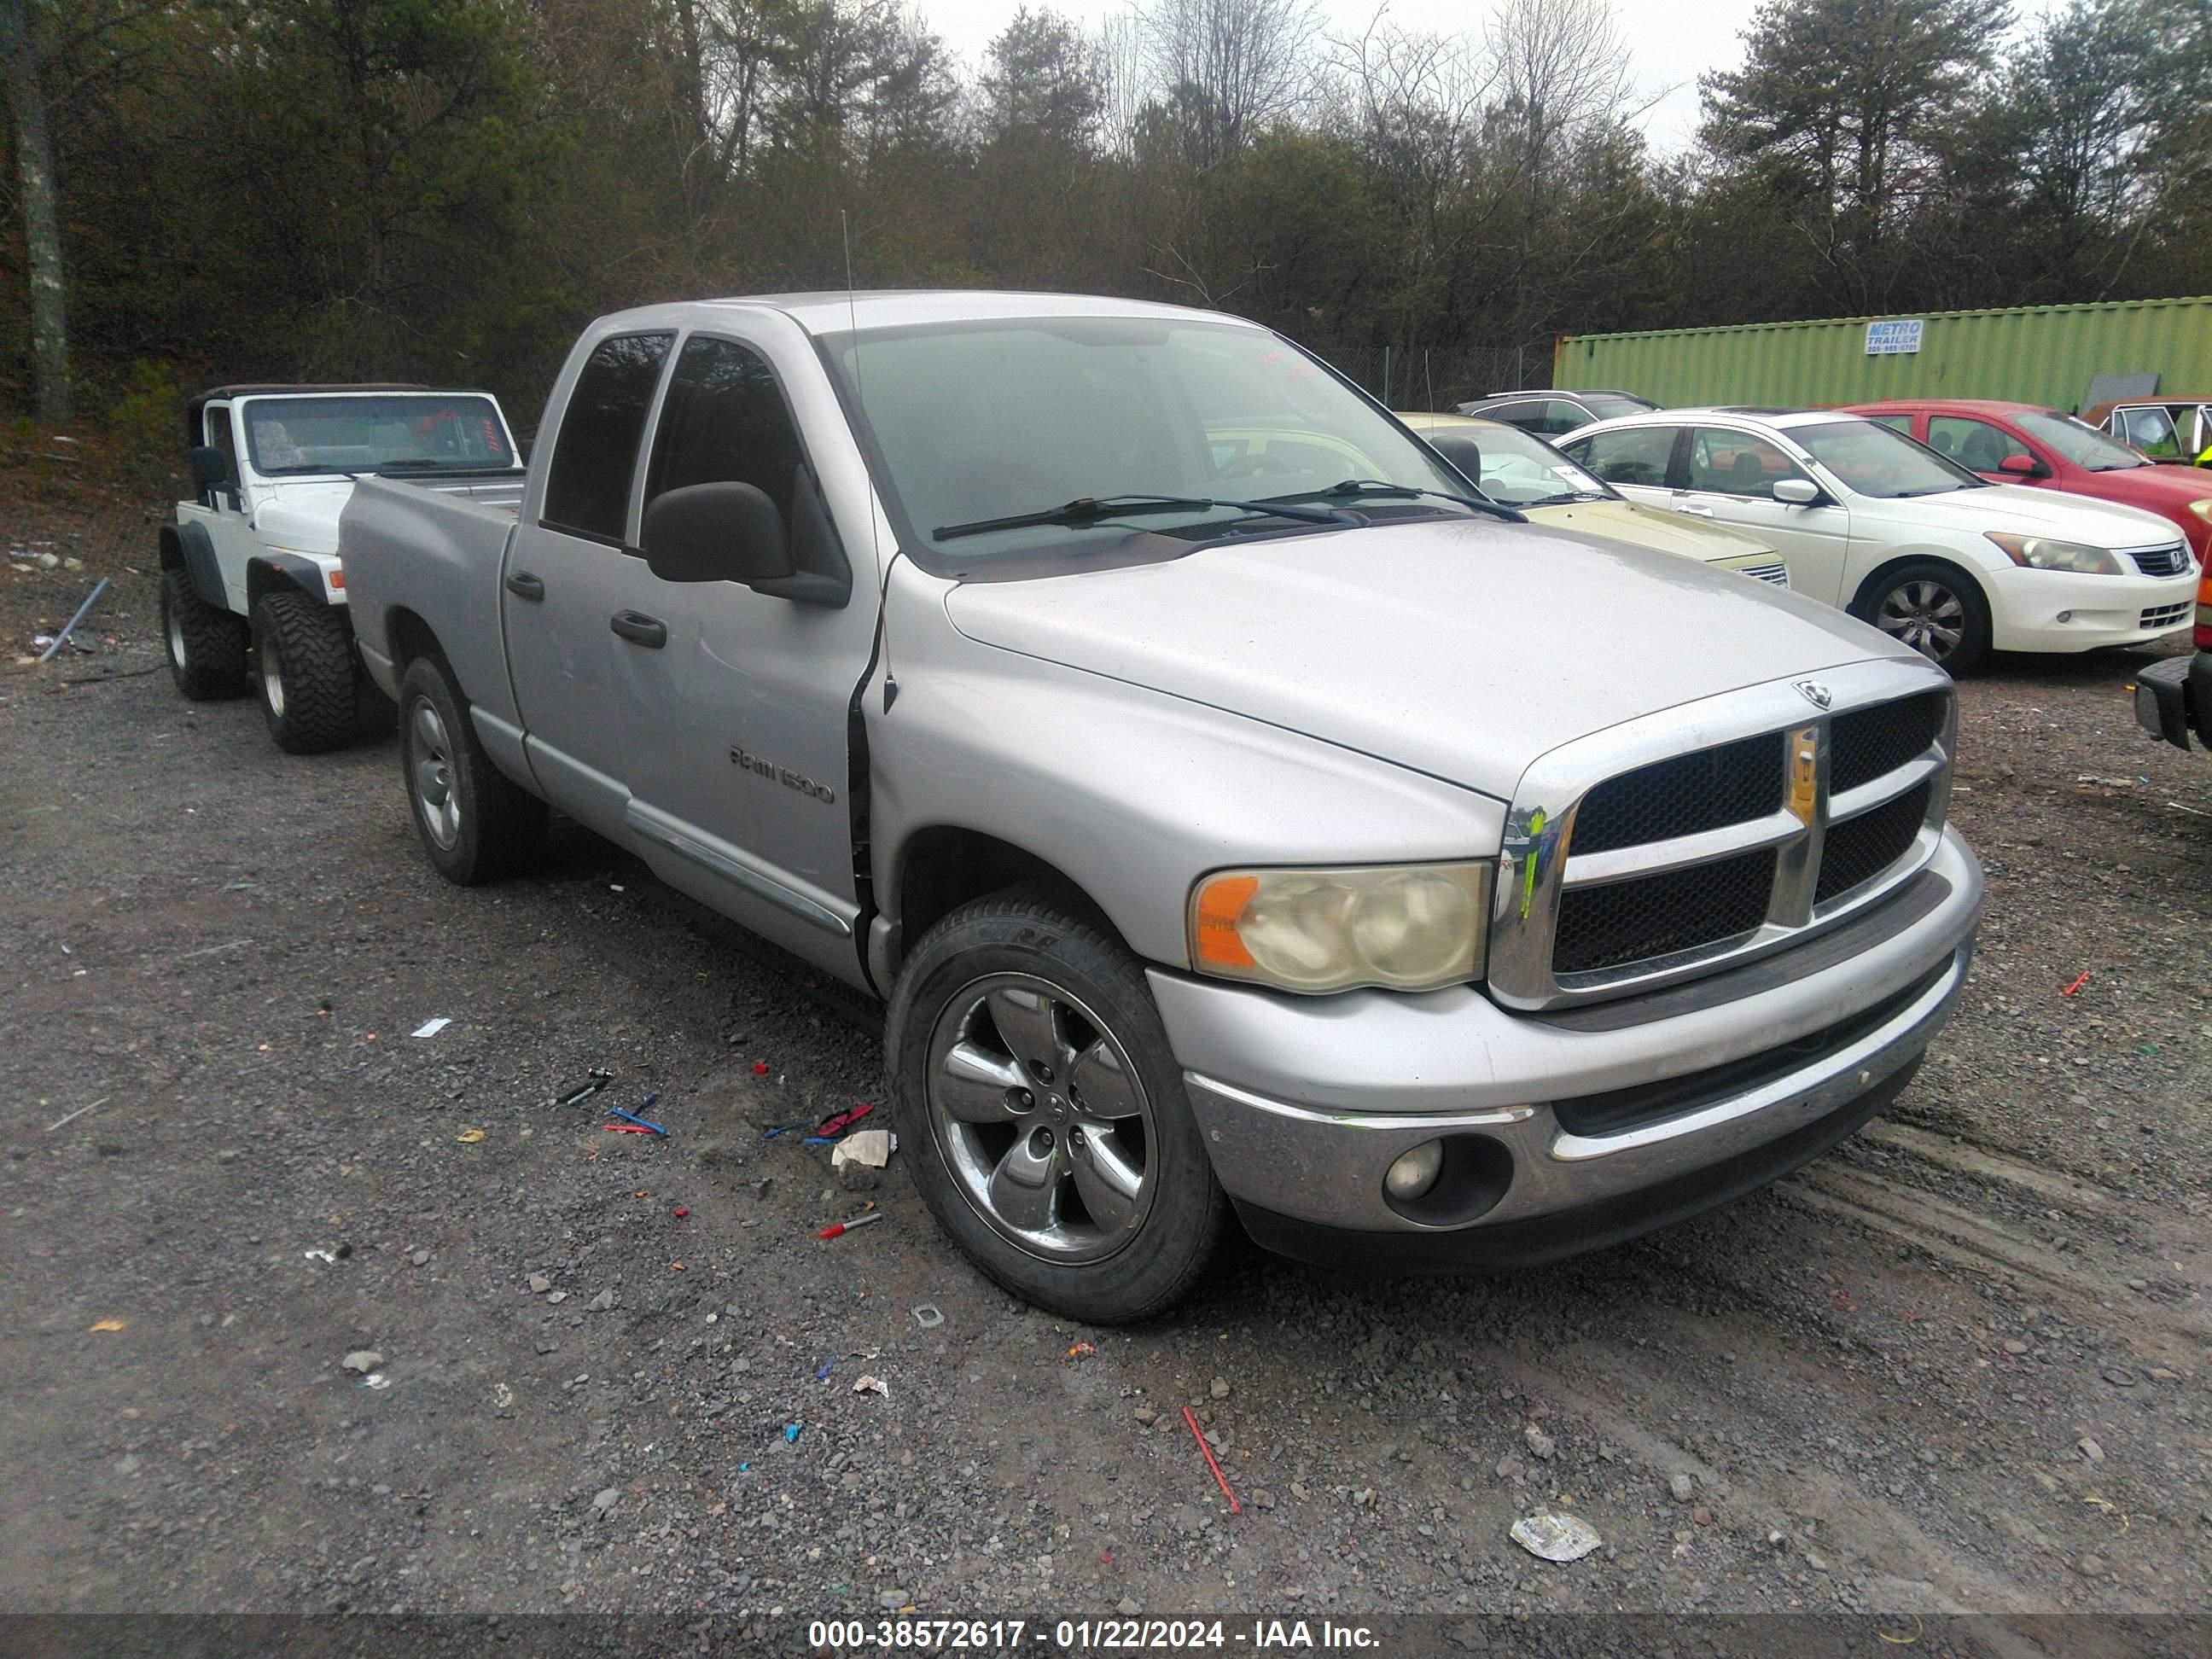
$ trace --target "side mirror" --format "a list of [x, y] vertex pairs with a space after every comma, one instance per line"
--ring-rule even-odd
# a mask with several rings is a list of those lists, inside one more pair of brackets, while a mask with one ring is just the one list
[[1477, 440], [1464, 433], [1439, 433], [1429, 434], [1428, 441], [1431, 447], [1472, 485], [1480, 488], [1483, 475], [1482, 454]]
[[1812, 481], [1800, 477], [1784, 477], [1771, 485], [1771, 495], [1776, 501], [1796, 506], [1810, 506], [1821, 500], [1821, 490]]
[[229, 470], [228, 462], [222, 451], [212, 446], [194, 446], [189, 453], [189, 467], [192, 480], [201, 493], [219, 489], [229, 483]]
[[2050, 476], [2048, 468], [2030, 455], [2021, 453], [2011, 453], [2002, 457], [1997, 469], [2003, 473], [2030, 477], [2039, 477]]
[[647, 505], [641, 529], [641, 548], [649, 569], [662, 580], [680, 583], [732, 581], [755, 586], [791, 577], [794, 570], [781, 514], [762, 489], [740, 483], [721, 481], [665, 491]]

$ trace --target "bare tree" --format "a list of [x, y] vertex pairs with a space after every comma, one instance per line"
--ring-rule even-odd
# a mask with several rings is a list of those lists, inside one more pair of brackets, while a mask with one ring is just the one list
[[1182, 125], [1194, 161], [1201, 167], [1212, 167], [1244, 146], [1262, 126], [1300, 113], [1316, 95], [1321, 23], [1319, 0], [1156, 0], [1139, 11], [1146, 58], [1157, 89]]
[[38, 22], [32, 0], [0, 0], [0, 69], [4, 69], [13, 121], [13, 141], [21, 193], [31, 295], [31, 322], [38, 414], [41, 419], [58, 423], [69, 422], [72, 413], [66, 309], [66, 292], [55, 174], [43, 86]]

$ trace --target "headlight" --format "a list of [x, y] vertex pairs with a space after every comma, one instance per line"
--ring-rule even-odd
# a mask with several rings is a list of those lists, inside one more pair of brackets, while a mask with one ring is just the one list
[[2027, 568], [2081, 574], [2125, 574], [2117, 557], [2109, 550], [2094, 546], [2042, 537], [1987, 532], [1987, 538], [2000, 547], [2014, 563]]
[[1487, 863], [1305, 870], [1266, 869], [1218, 872], [1200, 881], [1190, 897], [1189, 927], [1192, 961], [1201, 972], [1304, 993], [1321, 993], [1369, 985], [1409, 990], [1434, 988], [1478, 978], [1482, 971], [1492, 869]]
[[2202, 520], [2212, 523], [2212, 495], [2193, 501], [2188, 504], [2190, 510]]

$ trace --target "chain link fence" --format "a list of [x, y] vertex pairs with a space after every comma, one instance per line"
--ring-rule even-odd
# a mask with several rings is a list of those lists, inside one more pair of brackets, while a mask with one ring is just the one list
[[1456, 347], [1327, 346], [1310, 344], [1310, 348], [1389, 407], [1407, 411], [1449, 411], [1455, 404], [1506, 391], [1548, 388], [1551, 381], [1552, 352], [1548, 341], [1540, 346]]

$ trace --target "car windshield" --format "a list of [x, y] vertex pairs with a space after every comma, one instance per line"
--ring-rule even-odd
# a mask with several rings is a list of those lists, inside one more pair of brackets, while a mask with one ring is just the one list
[[1917, 441], [1872, 420], [1849, 419], [1790, 427], [1786, 434], [1853, 491], [1875, 499], [1899, 499], [1986, 487], [1985, 481]]
[[[1142, 495], [1250, 501], [1303, 496], [1352, 480], [1463, 495], [1466, 486], [1398, 426], [1300, 349], [1257, 328], [1171, 318], [1036, 318], [894, 327], [829, 337], [824, 343], [869, 430], [887, 475], [880, 479], [905, 534], [963, 562], [1012, 551], [1092, 550], [1137, 531], [1212, 533], [1250, 512], [1201, 504], [1125, 520], [1109, 514], [939, 538], [937, 530], [1036, 513], [1073, 502]], [[1362, 501], [1362, 514], [1463, 514], [1470, 510], [1446, 501]]]
[[1480, 471], [1476, 481], [1483, 495], [1503, 504], [1517, 507], [1618, 497], [1611, 488], [1540, 440], [1510, 426], [1488, 425], [1437, 428], [1425, 434], [1431, 441], [1448, 440], [1474, 446], [1480, 453]]
[[2019, 414], [2014, 422], [2029, 435], [2047, 446], [2071, 462], [2094, 472], [2127, 470], [2153, 464], [2143, 454], [2069, 416], [2052, 410]]
[[246, 405], [246, 428], [254, 469], [264, 477], [388, 470], [496, 470], [516, 465], [503, 423], [492, 400], [480, 394], [354, 395], [254, 399]]
[[1640, 398], [1623, 392], [1584, 392], [1574, 393], [1575, 397], [1589, 409], [1595, 419], [1609, 419], [1650, 411], [1657, 409], [1658, 405]]

